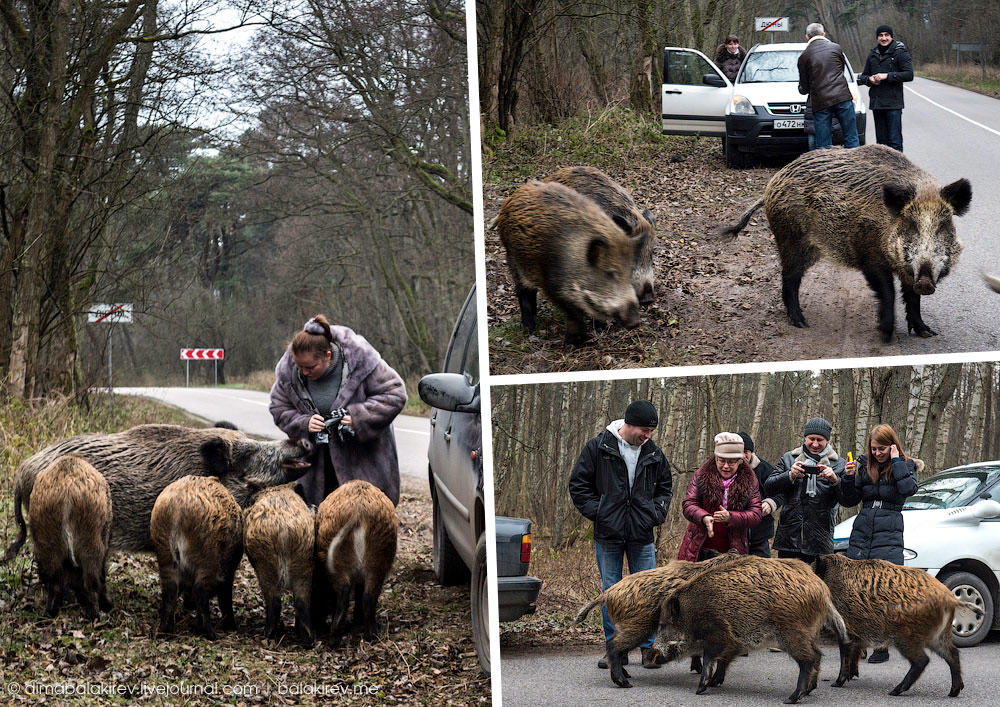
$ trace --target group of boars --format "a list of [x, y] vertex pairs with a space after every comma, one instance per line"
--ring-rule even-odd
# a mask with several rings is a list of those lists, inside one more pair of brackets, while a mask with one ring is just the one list
[[329, 626], [330, 644], [335, 647], [352, 626], [347, 612], [353, 597], [353, 624], [375, 636], [377, 602], [397, 551], [397, 518], [393, 503], [376, 487], [359, 479], [341, 485], [313, 510], [294, 489], [294, 482], [310, 467], [307, 450], [296, 442], [254, 440], [238, 430], [221, 427], [198, 429], [172, 425], [141, 425], [119, 433], [77, 435], [47, 447], [23, 462], [15, 473], [14, 510], [19, 533], [0, 562], [9, 562], [26, 542], [25, 508], [39, 577], [46, 593], [46, 611], [53, 617], [72, 590], [89, 621], [112, 608], [107, 591], [106, 575], [110, 550], [156, 553], [161, 586], [159, 633], [174, 634], [178, 598], [195, 611], [195, 631], [215, 639], [209, 599], [217, 598], [224, 630], [235, 630], [232, 584], [245, 551], [258, 579], [265, 609], [265, 636], [276, 640], [285, 634], [281, 618], [282, 595], [292, 592], [296, 634], [303, 643], [312, 644], [317, 633]]
[[909, 662], [907, 674], [888, 694], [897, 696], [910, 688], [929, 664], [928, 648], [945, 660], [951, 671], [950, 697], [957, 697], [964, 686], [958, 651], [952, 640], [952, 622], [956, 609], [963, 608], [982, 616], [980, 607], [958, 600], [941, 582], [924, 571], [879, 560], [853, 560], [839, 554], [819, 555], [813, 567], [797, 559], [777, 559], [729, 553], [698, 562], [675, 560], [660, 567], [626, 576], [581, 609], [575, 623], [581, 623], [594, 608], [604, 605], [616, 630], [606, 646], [612, 680], [620, 687], [631, 687], [630, 675], [623, 667], [627, 653], [654, 635], [668, 661], [691, 655], [691, 669], [701, 673], [696, 694], [723, 684], [729, 664], [735, 658], [757, 649], [777, 646], [795, 660], [799, 668], [795, 689], [784, 702], [792, 705], [817, 687], [821, 656], [821, 634], [826, 628], [840, 646], [840, 669], [833, 687], [844, 687], [851, 678], [859, 677], [859, 659], [866, 648], [894, 645]]
[[[970, 182], [963, 178], [945, 186], [900, 153], [881, 144], [852, 149], [824, 149], [805, 153], [777, 172], [766, 185], [762, 198], [746, 210], [738, 224], [718, 229], [715, 237], [734, 238], [763, 205], [780, 258], [783, 302], [793, 326], [808, 327], [799, 300], [799, 288], [805, 272], [822, 258], [861, 271], [878, 300], [878, 329], [884, 342], [892, 340], [895, 318], [895, 276], [900, 282], [909, 333], [928, 338], [937, 334], [920, 316], [920, 298], [934, 293], [941, 279], [953, 268], [962, 249], [952, 218], [968, 212], [972, 194]], [[564, 167], [542, 180], [531, 180], [514, 191], [503, 203], [494, 224], [504, 248], [520, 308], [522, 326], [530, 332], [535, 330], [538, 290], [567, 315], [566, 344], [581, 345], [589, 339], [588, 320], [602, 325], [615, 321], [630, 329], [640, 325], [640, 306], [655, 301], [654, 272], [655, 216], [649, 209], [640, 210], [625, 188], [593, 166]], [[1000, 292], [1000, 281], [987, 279], [988, 283]]]

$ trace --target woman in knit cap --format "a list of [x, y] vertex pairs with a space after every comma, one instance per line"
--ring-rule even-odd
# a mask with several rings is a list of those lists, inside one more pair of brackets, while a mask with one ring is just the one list
[[810, 563], [819, 555], [832, 553], [833, 549], [833, 531], [835, 523], [835, 509], [838, 503], [843, 503], [843, 475], [846, 461], [838, 455], [830, 442], [832, 427], [824, 418], [813, 417], [804, 425], [802, 445], [784, 454], [765, 484], [765, 496], [773, 497], [782, 493], [785, 499], [773, 543], [773, 549], [777, 550], [779, 558], [797, 558]]
[[275, 368], [276, 380], [270, 392], [270, 410], [276, 425], [294, 441], [301, 440], [314, 446], [313, 467], [297, 483], [307, 504], [316, 506], [339, 485], [354, 479], [366, 480], [379, 488], [396, 505], [399, 498], [399, 470], [395, 441], [391, 423], [404, 407], [407, 397], [404, 382], [363, 337], [344, 326], [331, 326], [324, 315], [315, 315], [295, 336]]
[[761, 499], [756, 476], [743, 457], [744, 441], [737, 433], [725, 432], [716, 435], [714, 454], [694, 473], [682, 505], [682, 511], [689, 524], [676, 557], [681, 560], [698, 561], [706, 558], [710, 550], [722, 553], [734, 551], [740, 554], [748, 554], [748, 530], [761, 522]]
[[901, 152], [903, 148], [901, 117], [904, 101], [903, 83], [912, 81], [914, 77], [911, 58], [904, 44], [894, 39], [892, 29], [887, 23], [876, 28], [876, 44], [867, 58], [864, 69], [858, 77], [858, 85], [869, 86], [869, 107], [873, 116], [877, 143], [887, 145]]

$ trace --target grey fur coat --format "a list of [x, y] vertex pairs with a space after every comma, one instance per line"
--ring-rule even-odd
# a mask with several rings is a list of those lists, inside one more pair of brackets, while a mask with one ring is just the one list
[[[317, 445], [313, 468], [299, 480], [307, 503], [317, 506], [331, 489], [353, 479], [365, 480], [380, 488], [395, 505], [399, 501], [399, 472], [397, 451], [391, 423], [403, 408], [407, 398], [404, 382], [364, 337], [344, 326], [330, 326], [334, 341], [343, 350], [344, 364], [342, 383], [333, 408], [347, 408], [356, 436], [341, 441], [336, 433], [331, 435], [328, 456], [324, 451], [325, 445]], [[289, 348], [275, 367], [276, 380], [271, 390], [269, 408], [276, 425], [292, 439], [314, 444], [314, 436], [308, 432], [308, 421], [317, 410], [306, 388], [305, 379], [295, 366]], [[335, 483], [327, 479], [327, 475], [335, 475]]]

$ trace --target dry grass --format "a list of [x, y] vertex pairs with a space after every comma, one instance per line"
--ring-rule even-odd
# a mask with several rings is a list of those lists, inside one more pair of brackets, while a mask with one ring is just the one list
[[1000, 68], [993, 66], [979, 65], [967, 62], [958, 65], [930, 63], [921, 65], [920, 69], [915, 73], [919, 76], [939, 81], [964, 88], [996, 98], [1000, 96]]

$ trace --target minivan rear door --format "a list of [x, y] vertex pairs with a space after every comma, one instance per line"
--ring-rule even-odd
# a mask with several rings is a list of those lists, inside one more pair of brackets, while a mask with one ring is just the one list
[[661, 97], [663, 134], [724, 136], [726, 132], [725, 121], [725, 111], [732, 94], [732, 83], [708, 57], [696, 49], [688, 48], [668, 47], [663, 50], [663, 80]]

